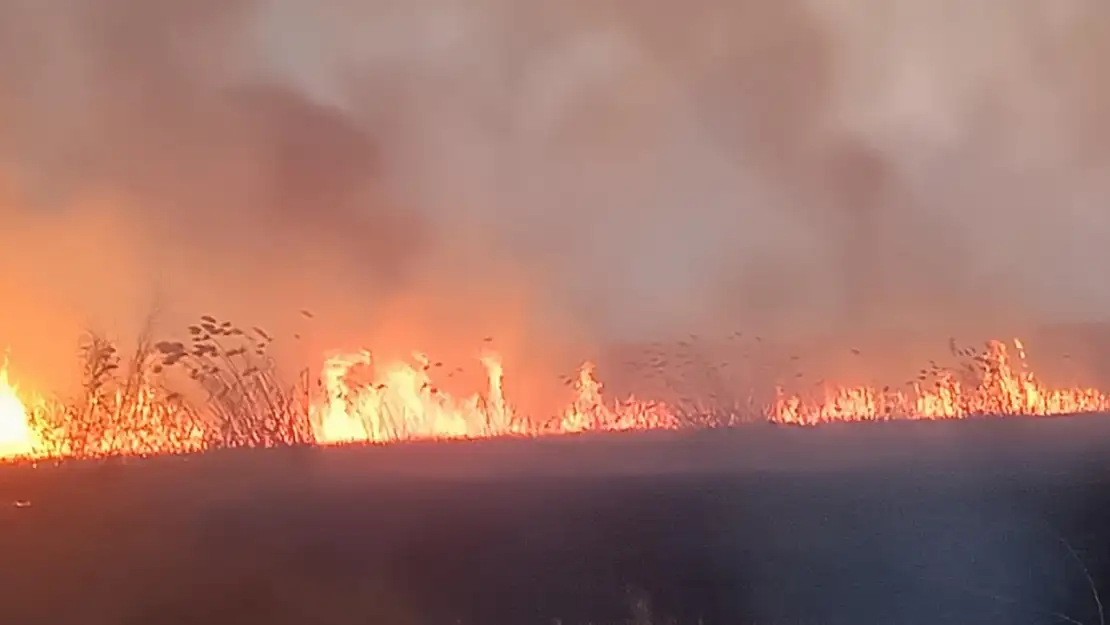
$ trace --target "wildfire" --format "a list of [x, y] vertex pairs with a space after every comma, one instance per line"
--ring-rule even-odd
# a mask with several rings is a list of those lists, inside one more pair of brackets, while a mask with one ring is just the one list
[[7, 363], [5, 362], [0, 370], [0, 458], [27, 456], [33, 453], [35, 449], [35, 440], [30, 426], [28, 412], [13, 386], [9, 382]]
[[583, 364], [574, 385], [574, 399], [558, 418], [539, 422], [519, 416], [505, 398], [503, 387], [503, 367], [499, 356], [489, 352], [480, 358], [487, 375], [487, 392], [456, 398], [438, 389], [430, 377], [430, 360], [421, 352], [413, 355], [414, 363], [392, 362], [379, 369], [371, 383], [353, 386], [347, 382], [347, 376], [356, 366], [375, 367], [370, 352], [360, 353], [336, 356], [326, 360], [322, 380], [326, 395], [325, 401], [313, 406], [313, 424], [317, 442], [325, 445], [358, 442], [387, 442], [399, 440], [485, 438], [501, 436], [531, 436], [575, 432], [660, 429], [677, 427], [677, 421], [661, 404], [642, 402], [632, 399], [607, 405], [601, 394], [601, 384], [596, 380], [592, 363]]
[[[460, 397], [439, 389], [434, 379], [435, 366], [425, 354], [415, 352], [410, 360], [380, 363], [364, 351], [328, 357], [321, 368], [319, 395], [305, 395], [302, 411], [291, 396], [280, 406], [260, 395], [261, 389], [241, 389], [240, 399], [229, 407], [227, 389], [212, 399], [224, 422], [174, 402], [147, 380], [131, 392], [95, 396], [82, 406], [36, 400], [29, 409], [9, 382], [6, 364], [0, 371], [0, 458], [47, 458], [194, 452], [218, 445], [262, 446], [307, 442], [323, 445], [568, 434], [581, 432], [666, 430], [713, 425], [700, 415], [693, 418], [664, 404], [630, 397], [616, 402], [605, 399], [593, 363], [584, 363], [572, 381], [567, 406], [551, 418], [538, 420], [515, 410], [505, 393], [502, 359], [495, 353], [484, 353], [480, 359], [487, 376], [484, 390]], [[992, 340], [967, 368], [927, 370], [904, 391], [869, 387], [827, 387], [817, 398], [778, 391], [775, 400], [756, 415], [742, 415], [781, 424], [810, 426], [829, 422], [910, 419], [954, 419], [980, 415], [1052, 415], [1110, 411], [1110, 396], [1091, 388], [1048, 389], [1027, 369], [1024, 345], [1015, 340], [1015, 357], [1004, 343]], [[302, 438], [295, 423], [300, 414], [306, 423]], [[172, 344], [171, 354], [183, 356]], [[734, 414], [720, 424], [733, 423]]]
[[429, 376], [430, 362], [422, 352], [413, 354], [414, 364], [401, 361], [384, 365], [369, 384], [352, 387], [347, 381], [348, 374], [357, 366], [372, 368], [375, 364], [370, 352], [336, 356], [325, 361], [322, 380], [326, 396], [324, 401], [314, 406], [314, 430], [318, 442], [328, 444], [416, 439], [474, 438], [513, 434], [508, 408], [501, 391], [502, 370], [499, 358], [490, 354], [482, 359], [488, 374], [489, 386], [487, 394], [456, 398], [439, 390]]
[[939, 369], [932, 371], [932, 384], [925, 384], [924, 375], [914, 382], [909, 392], [863, 387], [838, 387], [825, 389], [823, 398], [808, 401], [797, 395], [789, 396], [780, 391], [770, 413], [771, 421], [784, 424], [811, 425], [839, 421], [866, 421], [900, 419], [950, 419], [981, 415], [1023, 415], [1042, 416], [1110, 411], [1110, 396], [1093, 388], [1048, 389], [1027, 369], [1025, 349], [1020, 340], [1014, 340], [1018, 359], [1012, 359], [1006, 344], [999, 341], [989, 341], [987, 349], [962, 376], [956, 371]]

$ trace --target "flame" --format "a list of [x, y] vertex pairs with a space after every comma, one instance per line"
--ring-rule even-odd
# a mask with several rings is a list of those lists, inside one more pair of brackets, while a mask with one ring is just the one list
[[866, 421], [900, 419], [951, 419], [982, 415], [1017, 415], [1046, 416], [1110, 411], [1110, 396], [1093, 388], [1048, 389], [1027, 368], [1024, 344], [1015, 339], [1016, 360], [1010, 355], [1007, 345], [999, 341], [990, 341], [984, 354], [976, 360], [976, 367], [963, 379], [953, 370], [934, 370], [934, 382], [928, 387], [919, 380], [914, 382], [910, 391], [877, 390], [871, 387], [827, 387], [822, 398], [808, 401], [798, 395], [788, 395], [779, 390], [770, 413], [770, 421], [784, 424], [811, 425], [840, 421]]
[[196, 415], [165, 399], [166, 395], [147, 383], [125, 392], [119, 390], [99, 396], [88, 397], [83, 403], [70, 404], [60, 400], [34, 396], [27, 402], [20, 398], [17, 387], [10, 383], [6, 361], [0, 371], [0, 459], [32, 459], [76, 457], [145, 456], [161, 454], [198, 452], [208, 447], [208, 433]]
[[486, 371], [487, 385], [485, 392], [457, 398], [437, 388], [430, 377], [430, 362], [426, 355], [415, 352], [412, 363], [396, 361], [376, 370], [371, 383], [351, 385], [346, 378], [356, 366], [375, 367], [371, 353], [363, 351], [353, 354], [333, 356], [325, 362], [323, 380], [327, 400], [314, 407], [313, 423], [317, 441], [324, 445], [358, 442], [387, 442], [405, 440], [485, 438], [500, 436], [534, 436], [553, 433], [572, 433], [588, 431], [673, 428], [678, 424], [661, 404], [631, 399], [608, 406], [601, 395], [601, 386], [594, 376], [594, 364], [586, 362], [580, 369], [574, 386], [575, 398], [558, 419], [546, 423], [522, 418], [507, 401], [504, 393], [502, 360], [496, 353], [486, 353], [480, 359]]
[[[405, 360], [380, 363], [367, 351], [333, 355], [325, 360], [320, 373], [320, 396], [306, 396], [303, 415], [307, 422], [309, 441], [322, 445], [567, 434], [604, 431], [640, 431], [728, 425], [737, 421], [735, 413], [706, 420], [705, 415], [690, 415], [662, 403], [630, 397], [616, 401], [606, 400], [593, 363], [585, 362], [571, 381], [566, 407], [548, 420], [518, 413], [505, 395], [503, 361], [497, 353], [485, 352], [479, 358], [486, 372], [485, 389], [460, 397], [438, 388], [432, 375], [436, 366], [420, 351]], [[1015, 339], [1012, 354], [1007, 344], [993, 340], [966, 370], [933, 368], [904, 390], [866, 386], [826, 386], [816, 398], [778, 390], [772, 402], [752, 416], [777, 424], [811, 426], [827, 423], [911, 419], [958, 419], [981, 415], [1054, 415], [1110, 411], [1110, 396], [1094, 388], [1048, 388], [1028, 369], [1024, 345]], [[149, 380], [129, 394], [106, 394], [76, 405], [36, 398], [29, 409], [10, 384], [6, 362], [0, 372], [0, 458], [46, 458], [185, 453], [200, 451], [218, 444], [251, 446], [296, 443], [271, 428], [265, 436], [239, 430], [272, 426], [273, 415], [254, 415], [247, 425], [232, 423], [231, 439], [202, 415], [173, 402]]]
[[566, 408], [555, 431], [565, 433], [577, 433], [589, 431], [621, 431], [647, 429], [673, 429], [678, 427], [679, 421], [662, 403], [641, 401], [631, 397], [610, 407], [605, 402], [602, 396], [602, 386], [595, 376], [595, 365], [589, 361], [580, 367], [574, 386], [575, 398], [572, 404]]
[[[429, 365], [427, 357], [421, 353], [414, 353], [413, 358], [417, 365], [400, 361], [388, 364], [377, 371], [371, 383], [361, 386], [347, 384], [347, 376], [357, 366], [374, 367], [375, 363], [369, 351], [362, 351], [354, 354], [333, 356], [325, 362], [323, 380], [327, 400], [313, 409], [316, 413], [314, 428], [318, 442], [325, 444], [429, 438], [457, 438], [500, 434], [485, 418], [487, 414], [480, 394], [457, 399], [436, 389], [428, 373]], [[496, 379], [491, 368], [490, 383], [492, 388]]]
[[18, 457], [31, 455], [35, 449], [35, 440], [30, 423], [27, 409], [19, 397], [15, 388], [10, 384], [9, 379], [7, 361], [0, 368], [0, 458]]

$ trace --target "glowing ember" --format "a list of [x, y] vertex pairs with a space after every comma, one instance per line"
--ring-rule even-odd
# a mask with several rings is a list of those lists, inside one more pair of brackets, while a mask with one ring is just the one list
[[[909, 419], [954, 419], [982, 415], [1052, 415], [1110, 411], [1110, 396], [1090, 388], [1049, 389], [1027, 369], [1023, 344], [1015, 340], [1016, 356], [1001, 342], [991, 341], [966, 369], [932, 369], [903, 391], [868, 387], [828, 387], [816, 398], [778, 392], [775, 401], [755, 415], [726, 415], [715, 421], [677, 411], [664, 404], [632, 398], [607, 402], [591, 362], [580, 367], [565, 408], [553, 417], [541, 421], [518, 413], [504, 394], [502, 359], [491, 352], [480, 356], [487, 376], [484, 390], [460, 397], [437, 388], [428, 357], [416, 352], [409, 361], [378, 362], [366, 351], [327, 358], [320, 373], [320, 395], [266, 394], [270, 381], [250, 389], [238, 382], [210, 395], [208, 411], [188, 407], [142, 376], [131, 390], [99, 393], [75, 404], [37, 399], [28, 408], [9, 383], [6, 365], [0, 372], [0, 458], [88, 457], [196, 452], [214, 446], [267, 446], [308, 441], [319, 444], [380, 443], [425, 439], [455, 439], [568, 434], [585, 432], [663, 430], [733, 424], [735, 417], [752, 417], [780, 424], [808, 426], [834, 422]], [[168, 344], [174, 357], [185, 357], [175, 344]]]
[[0, 371], [0, 457], [14, 457], [30, 455], [35, 451], [34, 438], [29, 422], [28, 413], [25, 406], [18, 396], [16, 390], [9, 382], [7, 365], [6, 361]]

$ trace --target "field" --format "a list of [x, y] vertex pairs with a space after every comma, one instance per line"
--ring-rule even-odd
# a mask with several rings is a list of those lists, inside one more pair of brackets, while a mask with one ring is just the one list
[[5, 624], [97, 625], [258, 623], [324, 625], [332, 623], [529, 624], [642, 623], [1100, 623], [1097, 595], [1110, 587], [1110, 419], [1094, 416], [845, 424], [803, 429], [760, 424], [716, 431], [595, 434], [547, 439], [408, 443], [382, 447], [231, 449], [186, 456], [0, 466], [0, 600]]

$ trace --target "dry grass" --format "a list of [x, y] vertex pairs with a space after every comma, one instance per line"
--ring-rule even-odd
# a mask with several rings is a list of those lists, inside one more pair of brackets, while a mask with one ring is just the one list
[[[155, 340], [149, 323], [126, 354], [104, 337], [89, 333], [80, 347], [84, 381], [78, 397], [40, 399], [30, 402], [32, 426], [44, 455], [55, 458], [125, 456], [196, 452], [218, 448], [304, 445], [314, 443], [313, 408], [328, 400], [354, 402], [354, 398], [325, 389], [306, 369], [288, 376], [269, 351], [275, 339], [260, 327], [247, 328], [204, 314], [177, 340]], [[752, 421], [807, 425], [832, 421], [877, 420], [1031, 414], [1061, 414], [1102, 410], [1108, 398], [1103, 394], [1076, 388], [1055, 396], [1026, 379], [1024, 355], [1013, 361], [1002, 343], [990, 342], [985, 349], [964, 348], [950, 342], [951, 365], [931, 364], [901, 386], [831, 388], [822, 381], [812, 385], [786, 384], [772, 400], [765, 401], [755, 392], [724, 393], [725, 373], [683, 374], [713, 381], [723, 389], [659, 404], [634, 400], [609, 404], [596, 386], [575, 386], [574, 419], [554, 418], [552, 428], [517, 426], [494, 432], [488, 425], [483, 434], [535, 435], [614, 429], [708, 429], [734, 427]], [[386, 425], [376, 429], [375, 440], [408, 440], [429, 436], [402, 418], [395, 419], [389, 404], [385, 404]], [[691, 351], [680, 359], [697, 370], [714, 367], [690, 341], [679, 345]], [[650, 355], [651, 366], [662, 371], [667, 363], [662, 355]], [[754, 380], [736, 380], [731, 387], [753, 389]], [[492, 410], [480, 403], [479, 410], [492, 418]], [[796, 388], [797, 394], [783, 391], [786, 387]]]
[[218, 431], [217, 444], [221, 446], [270, 446], [282, 444], [304, 444], [313, 441], [309, 416], [310, 396], [309, 374], [307, 370], [300, 372], [295, 383], [285, 382], [274, 359], [267, 351], [274, 338], [257, 326], [246, 332], [229, 322], [206, 315], [188, 329], [190, 337], [188, 343], [163, 341], [154, 345], [161, 359], [154, 367], [155, 373], [163, 373], [168, 369], [181, 368], [205, 395], [204, 406], [213, 419]]
[[258, 327], [246, 332], [230, 323], [206, 315], [188, 329], [188, 341], [155, 341], [148, 326], [138, 337], [133, 351], [123, 354], [113, 342], [89, 332], [80, 345], [82, 368], [81, 392], [75, 397], [38, 397], [29, 402], [30, 421], [42, 447], [55, 457], [138, 456], [231, 447], [267, 447], [310, 443], [313, 439], [309, 418], [310, 382], [307, 371], [302, 371], [293, 383], [284, 378], [268, 349], [273, 339]]

